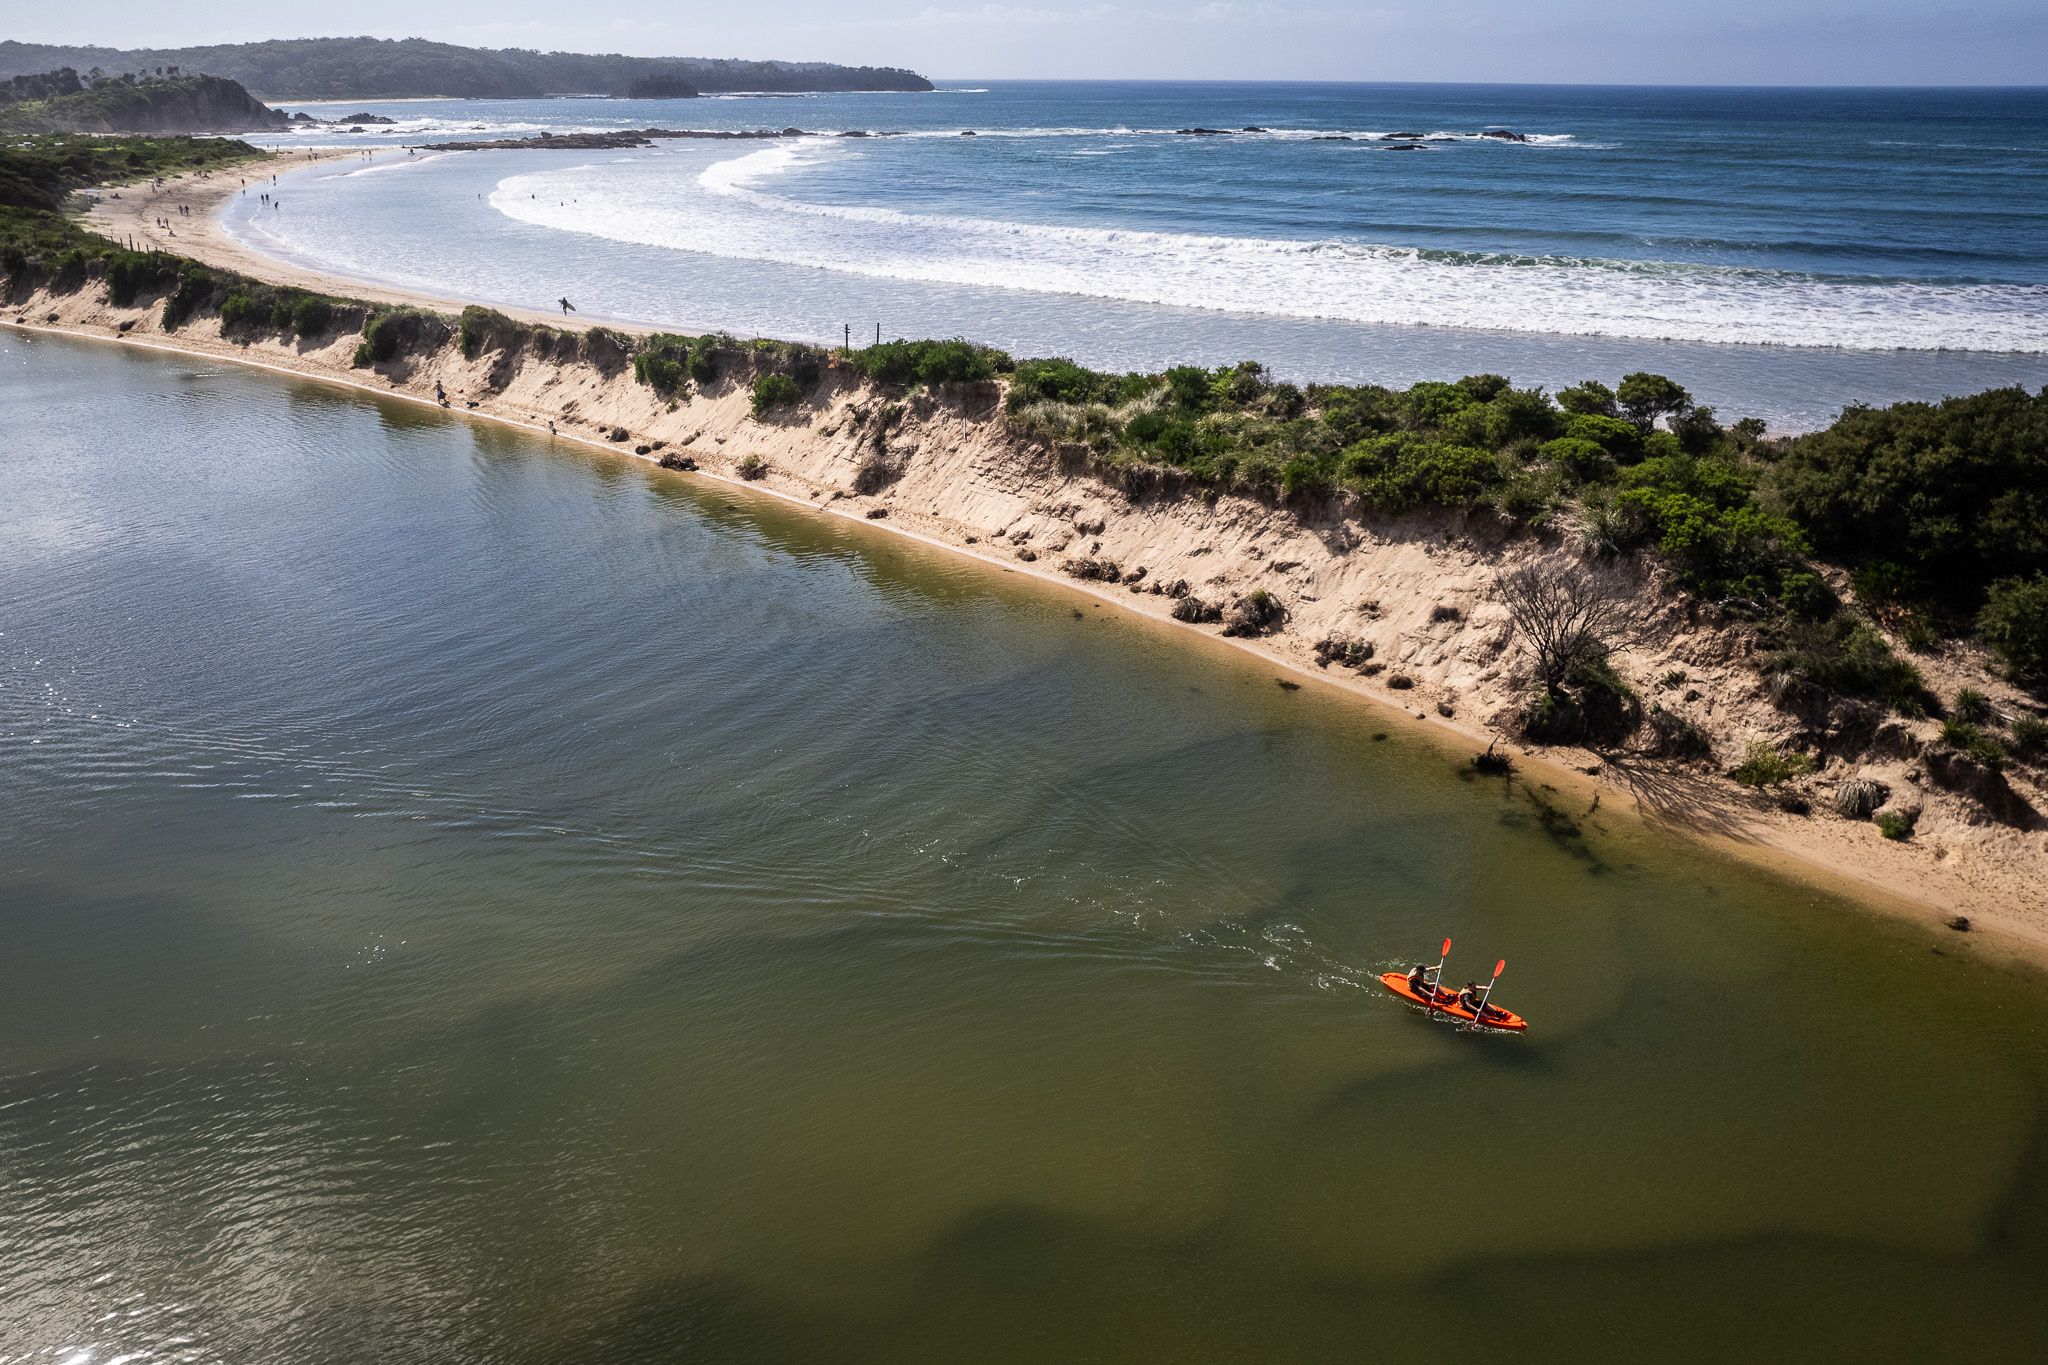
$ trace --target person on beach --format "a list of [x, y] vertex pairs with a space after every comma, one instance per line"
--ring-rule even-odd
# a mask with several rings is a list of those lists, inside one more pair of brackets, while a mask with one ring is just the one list
[[445, 390], [441, 381], [437, 380], [435, 384], [435, 396], [439, 405], [445, 407], [449, 406], [447, 396]]
[[565, 316], [570, 313], [575, 311], [574, 305], [564, 296], [559, 301], [562, 311]]

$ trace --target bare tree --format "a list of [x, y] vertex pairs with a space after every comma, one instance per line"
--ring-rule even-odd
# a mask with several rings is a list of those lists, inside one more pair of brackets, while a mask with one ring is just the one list
[[1572, 565], [1543, 564], [1527, 566], [1499, 576], [1494, 585], [1508, 611], [1513, 632], [1535, 655], [1537, 676], [1547, 690], [1555, 692], [1579, 665], [1601, 661], [1620, 644], [1627, 623], [1623, 603], [1607, 592], [1584, 570]]

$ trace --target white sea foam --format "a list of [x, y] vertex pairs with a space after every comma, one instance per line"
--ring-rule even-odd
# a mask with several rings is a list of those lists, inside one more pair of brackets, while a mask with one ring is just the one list
[[1283, 240], [1037, 224], [805, 202], [760, 188], [805, 166], [850, 154], [846, 144], [806, 139], [717, 162], [696, 174], [661, 157], [593, 168], [552, 169], [502, 180], [490, 202], [513, 219], [565, 231], [734, 259], [776, 262], [878, 278], [1015, 289], [1274, 316], [1616, 337], [1882, 349], [1906, 348], [2048, 352], [2048, 287], [1945, 285], [1819, 277], [1790, 272], [1634, 261], [1444, 252], [1339, 240]]

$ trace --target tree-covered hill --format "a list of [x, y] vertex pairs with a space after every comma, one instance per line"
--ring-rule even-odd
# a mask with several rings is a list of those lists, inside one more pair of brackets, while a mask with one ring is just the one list
[[118, 77], [81, 81], [74, 70], [66, 68], [0, 82], [0, 133], [19, 134], [69, 133], [217, 133], [246, 132], [290, 125], [290, 117], [259, 102], [234, 80], [215, 76]]
[[447, 97], [534, 97], [556, 94], [622, 95], [637, 89], [715, 93], [737, 91], [929, 90], [930, 82], [909, 70], [820, 63], [689, 58], [657, 58], [508, 49], [477, 49], [417, 39], [391, 40], [358, 37], [299, 39], [172, 49], [123, 50], [107, 47], [73, 47], [0, 41], [0, 79], [61, 67], [117, 73], [176, 68], [231, 77], [267, 99]]

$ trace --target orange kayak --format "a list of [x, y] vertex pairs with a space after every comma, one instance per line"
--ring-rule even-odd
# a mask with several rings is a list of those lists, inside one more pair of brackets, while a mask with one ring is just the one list
[[[1527, 1021], [1518, 1015], [1489, 1003], [1485, 1008], [1483, 1020], [1478, 1021], [1481, 1027], [1518, 1032], [1527, 1030]], [[1388, 989], [1413, 1004], [1427, 1008], [1432, 1005], [1432, 1001], [1417, 993], [1411, 986], [1405, 972], [1386, 972], [1378, 978]], [[1459, 1003], [1455, 992], [1438, 991], [1434, 1011], [1468, 1023], [1475, 1021], [1472, 1012]]]

